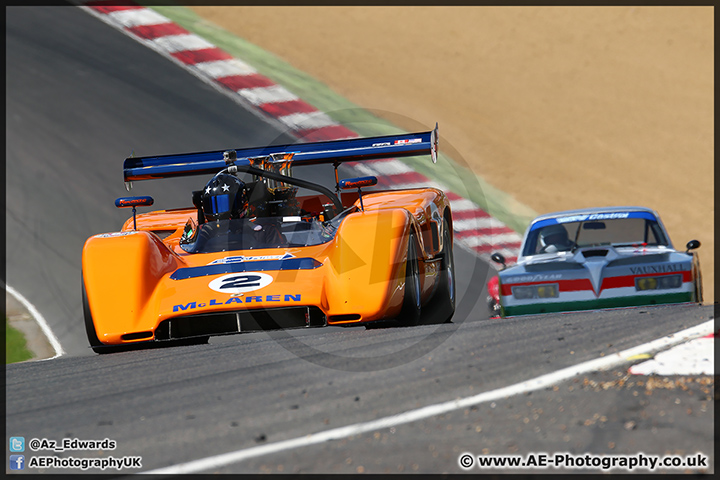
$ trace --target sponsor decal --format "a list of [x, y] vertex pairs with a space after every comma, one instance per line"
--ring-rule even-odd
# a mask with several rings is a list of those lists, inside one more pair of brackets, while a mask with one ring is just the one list
[[534, 275], [514, 276], [506, 278], [503, 283], [515, 283], [538, 282], [555, 281], [562, 278], [562, 274], [536, 274]]
[[296, 257], [290, 253], [286, 253], [281, 255], [248, 256], [232, 256], [214, 260], [207, 265], [224, 264], [246, 262], [256, 261], [273, 260], [283, 260], [292, 258]]
[[187, 311], [199, 308], [204, 308], [208, 306], [215, 306], [235, 304], [252, 304], [284, 302], [301, 302], [301, 294], [286, 294], [282, 295], [278, 294], [276, 295], [264, 295], [248, 296], [243, 298], [239, 297], [233, 297], [226, 300], [211, 299], [209, 302], [199, 302], [195, 301], [182, 304], [177, 304], [173, 306], [173, 312], [178, 312]]
[[127, 206], [131, 206], [136, 205], [145, 206], [148, 202], [149, 201], [145, 198], [141, 197], [141, 198], [122, 199], [118, 199], [117, 202], [120, 207]]
[[106, 238], [117, 237], [135, 234], [139, 232], [135, 231], [128, 231], [126, 232], [116, 232], [110, 233], [100, 234], [93, 236], [96, 238]]
[[631, 272], [636, 275], [654, 273], [662, 273], [677, 272], [685, 270], [683, 267], [683, 264], [661, 264], [657, 265], [652, 265], [644, 266], [630, 267]]
[[376, 184], [376, 180], [375, 182], [374, 179], [364, 179], [360, 180], [350, 181], [345, 181], [343, 185], [346, 188], [352, 188], [359, 187], [372, 186]]
[[557, 218], [557, 223], [580, 222], [590, 220], [598, 220], [621, 219], [628, 218], [630, 212], [617, 212], [615, 213], [600, 213], [592, 214], [576, 215], [564, 217]]
[[272, 276], [261, 272], [243, 272], [245, 273], [230, 274], [214, 279], [208, 284], [209, 288], [220, 293], [235, 294], [249, 292], [263, 288], [271, 284], [274, 280]]
[[373, 147], [390, 146], [392, 144], [389, 142], [379, 142], [381, 143], [376, 143], [372, 144], [372, 148]]
[[396, 145], [405, 145], [417, 143], [421, 143], [423, 139], [419, 138], [414, 138], [416, 139], [407, 139], [397, 140], [393, 143]]

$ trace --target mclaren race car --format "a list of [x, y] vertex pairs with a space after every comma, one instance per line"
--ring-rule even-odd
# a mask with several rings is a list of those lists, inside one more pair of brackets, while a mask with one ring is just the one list
[[495, 252], [491, 258], [504, 267], [488, 284], [488, 304], [492, 315], [504, 317], [519, 315], [663, 304], [702, 302], [702, 284], [698, 253], [690, 251], [701, 246], [698, 240], [688, 241], [685, 252], [675, 250], [658, 214], [649, 208], [629, 206], [575, 210], [543, 215], [533, 220], [526, 231], [516, 265], [508, 267], [502, 255]]
[[[117, 346], [153, 342], [190, 343], [207, 341], [207, 337], [258, 330], [335, 325], [416, 325], [425, 306], [437, 322], [451, 321], [455, 308], [452, 213], [448, 199], [440, 189], [366, 190], [377, 183], [375, 176], [339, 180], [338, 167], [341, 163], [430, 154], [433, 161], [437, 158], [437, 126], [429, 132], [196, 153], [127, 158], [124, 163], [124, 179], [129, 190], [134, 181], [192, 175], [205, 175], [205, 188], [191, 193], [193, 207], [137, 213], [135, 208], [152, 205], [153, 197], [124, 197], [116, 200], [117, 207], [132, 207], [132, 213], [119, 232], [103, 233], [88, 238], [82, 252], [82, 289], [85, 323], [90, 346], [98, 353], [118, 350]], [[292, 176], [292, 167], [329, 164], [335, 168], [335, 190]]]

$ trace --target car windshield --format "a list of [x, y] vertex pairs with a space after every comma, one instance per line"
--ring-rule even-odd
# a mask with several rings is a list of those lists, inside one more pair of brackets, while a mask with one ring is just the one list
[[632, 247], [637, 246], [668, 246], [668, 241], [662, 229], [656, 220], [644, 216], [615, 219], [574, 221], [559, 223], [541, 224], [529, 232], [523, 253], [524, 256], [546, 253], [552, 253], [560, 251], [573, 251], [577, 248], [592, 246]]
[[299, 216], [281, 217], [264, 217], [220, 220], [204, 223], [194, 232], [181, 238], [180, 243], [181, 248], [189, 253], [210, 253], [240, 250], [294, 247], [318, 245], [329, 241], [334, 237], [339, 225], [352, 209], [348, 209], [327, 222], [320, 222], [317, 218], [303, 219]]

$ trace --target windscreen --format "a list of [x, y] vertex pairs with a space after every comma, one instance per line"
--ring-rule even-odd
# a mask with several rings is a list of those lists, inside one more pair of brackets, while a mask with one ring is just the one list
[[296, 247], [317, 245], [328, 242], [334, 237], [339, 225], [351, 210], [348, 210], [328, 221], [322, 222], [315, 218], [307, 220], [300, 217], [265, 217], [234, 219], [227, 219], [208, 222], [201, 225], [191, 236], [183, 237], [180, 241], [181, 248], [189, 253], [212, 253], [239, 250]]
[[632, 217], [615, 219], [556, 222], [540, 225], [529, 232], [523, 253], [524, 256], [565, 251], [572, 251], [578, 248], [593, 246], [631, 247], [668, 245], [668, 241], [657, 221], [646, 217]]

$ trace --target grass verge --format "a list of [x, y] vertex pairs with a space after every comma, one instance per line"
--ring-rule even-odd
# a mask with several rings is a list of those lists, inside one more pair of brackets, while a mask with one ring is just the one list
[[6, 317], [6, 364], [14, 363], [24, 361], [33, 358], [32, 353], [28, 350], [26, 341], [22, 333], [18, 330], [10, 326], [9, 320]]

